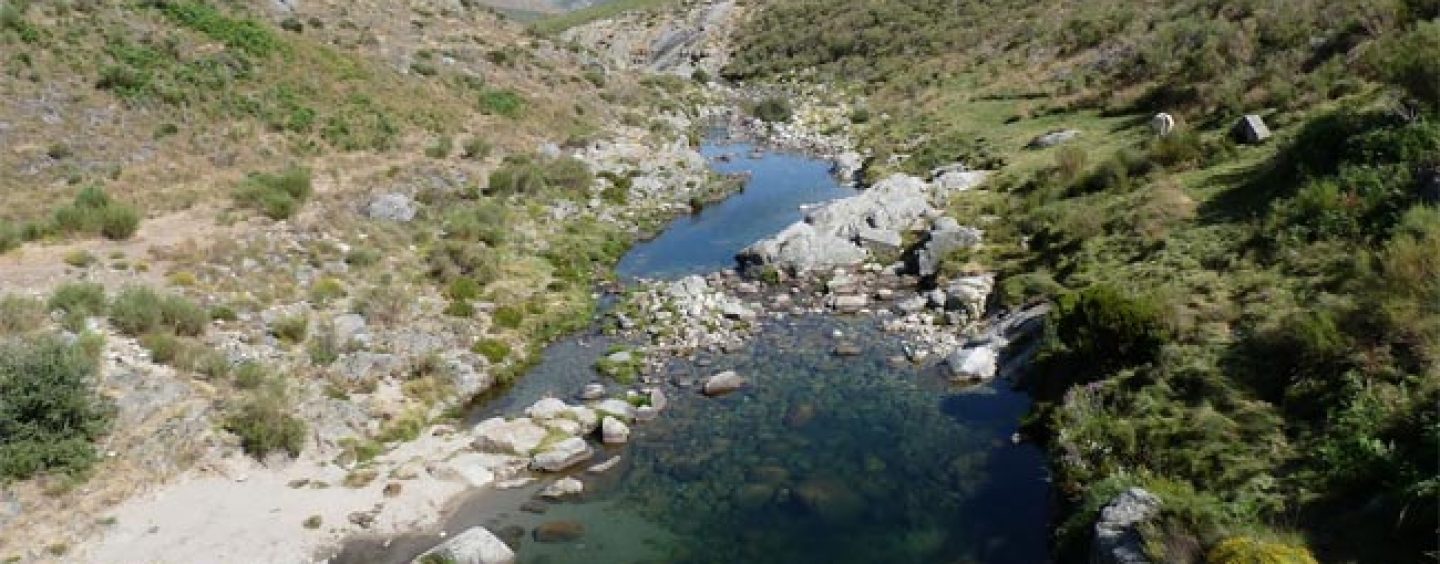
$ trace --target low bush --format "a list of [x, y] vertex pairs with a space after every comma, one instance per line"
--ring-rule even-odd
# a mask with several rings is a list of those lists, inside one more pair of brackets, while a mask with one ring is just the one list
[[251, 173], [235, 191], [235, 199], [241, 204], [252, 208], [275, 220], [287, 219], [293, 216], [311, 195], [313, 190], [310, 170], [300, 167], [292, 166], [277, 174], [261, 173]]
[[452, 281], [461, 278], [467, 278], [480, 285], [486, 285], [498, 279], [501, 273], [501, 267], [497, 252], [487, 247], [458, 241], [446, 240], [439, 243], [427, 254], [426, 259], [430, 276], [443, 282]]
[[98, 459], [92, 442], [108, 429], [110, 410], [94, 389], [98, 366], [98, 350], [89, 350], [84, 339], [71, 345], [54, 335], [0, 341], [0, 479], [25, 479], [42, 472], [80, 473], [88, 469]]
[[373, 287], [366, 290], [354, 303], [355, 312], [365, 317], [368, 322], [382, 325], [394, 325], [404, 320], [411, 309], [413, 297], [401, 287], [387, 284]]
[[47, 302], [47, 306], [50, 310], [85, 317], [101, 316], [106, 310], [107, 299], [104, 287], [98, 283], [82, 282], [66, 282], [55, 289]]
[[469, 278], [461, 277], [453, 280], [446, 288], [445, 295], [453, 300], [460, 301], [471, 301], [479, 298], [482, 289], [481, 285]]
[[525, 107], [525, 101], [518, 93], [508, 90], [486, 90], [478, 96], [478, 105], [482, 113], [497, 115], [513, 119], [520, 116]]
[[[112, 325], [122, 333], [132, 336], [138, 336], [155, 331], [165, 325], [165, 305], [166, 299], [148, 287], [142, 286], [128, 286], [116, 295], [109, 308], [109, 318]], [[188, 315], [189, 312], [181, 312], [177, 310], [177, 314]]]
[[487, 158], [493, 150], [492, 144], [487, 140], [477, 137], [473, 137], [463, 143], [461, 150], [462, 157], [472, 160], [481, 160]]
[[499, 327], [510, 329], [517, 329], [523, 324], [526, 314], [524, 308], [512, 305], [508, 305], [498, 307], [493, 314], [493, 320]]
[[210, 321], [210, 315], [204, 308], [179, 295], [170, 294], [163, 297], [161, 301], [161, 312], [162, 324], [172, 330], [175, 334], [185, 336], [198, 336], [204, 333]]
[[488, 338], [477, 341], [473, 347], [474, 352], [482, 355], [492, 364], [499, 364], [508, 358], [512, 351], [509, 344], [498, 339]]
[[273, 377], [257, 388], [246, 393], [231, 410], [224, 423], [224, 428], [239, 437], [244, 451], [257, 459], [262, 459], [271, 453], [283, 451], [292, 457], [298, 456], [304, 445], [306, 429], [305, 423], [293, 415], [293, 404], [287, 384], [278, 377]]
[[771, 97], [763, 100], [753, 105], [750, 109], [750, 113], [757, 118], [764, 121], [777, 123], [790, 121], [794, 111], [788, 101], [783, 98], [775, 97]]
[[46, 320], [46, 305], [38, 299], [16, 295], [6, 294], [0, 301], [0, 335], [6, 335], [31, 332], [40, 329]]
[[337, 299], [343, 298], [346, 294], [345, 287], [341, 281], [332, 277], [322, 277], [313, 283], [309, 291], [309, 300], [315, 303], [323, 305]]
[[56, 210], [53, 216], [54, 231], [61, 233], [86, 233], [97, 234], [113, 240], [129, 239], [137, 230], [140, 221], [138, 212], [131, 207], [115, 202], [100, 187], [91, 185], [81, 189], [72, 204]]
[[1170, 336], [1161, 305], [1152, 298], [1123, 291], [1111, 285], [1096, 285], [1077, 293], [1061, 296], [1053, 316], [1051, 350], [1046, 351], [1046, 362], [1054, 362], [1069, 383], [1086, 383], [1128, 367], [1138, 366], [1153, 361]]
[[283, 341], [291, 344], [295, 344], [304, 342], [309, 331], [310, 321], [306, 314], [296, 314], [276, 319], [271, 325], [270, 330], [271, 334]]

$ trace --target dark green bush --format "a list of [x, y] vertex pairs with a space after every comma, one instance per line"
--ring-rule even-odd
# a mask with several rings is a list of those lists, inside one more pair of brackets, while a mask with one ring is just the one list
[[235, 195], [237, 202], [255, 209], [272, 219], [278, 220], [287, 219], [293, 216], [311, 195], [313, 190], [310, 171], [304, 168], [292, 166], [278, 174], [258, 173], [251, 173], [236, 190]]
[[1160, 304], [1152, 298], [1126, 292], [1110, 285], [1094, 285], [1078, 293], [1062, 295], [1052, 316], [1054, 320], [1051, 330], [1051, 349], [1046, 356], [1070, 383], [1087, 383], [1124, 369], [1152, 362], [1170, 336]]
[[99, 353], [87, 351], [83, 342], [68, 344], [54, 335], [34, 338], [0, 341], [0, 479], [25, 479], [42, 472], [80, 473], [87, 469], [98, 459], [92, 442], [108, 429], [111, 411], [94, 389]]
[[777, 123], [789, 121], [793, 114], [793, 110], [787, 99], [776, 97], [771, 97], [763, 100], [753, 105], [750, 109], [753, 116], [764, 121]]
[[71, 205], [55, 210], [53, 217], [54, 231], [61, 233], [92, 233], [116, 240], [127, 239], [137, 230], [140, 221], [138, 213], [132, 208], [112, 201], [102, 188], [93, 185], [82, 188]]
[[1440, 112], [1440, 22], [1422, 21], [1412, 30], [1404, 34], [1389, 37], [1370, 48], [1367, 52], [1369, 64], [1379, 78], [1403, 89], [1413, 101], [1433, 112]]

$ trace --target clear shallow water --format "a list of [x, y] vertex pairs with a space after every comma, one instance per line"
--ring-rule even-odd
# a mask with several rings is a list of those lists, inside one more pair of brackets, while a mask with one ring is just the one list
[[[734, 266], [736, 254], [751, 243], [777, 232], [802, 217], [801, 206], [820, 203], [855, 194], [855, 190], [840, 186], [829, 174], [829, 163], [791, 153], [767, 152], [757, 159], [750, 156], [755, 147], [744, 142], [703, 145], [701, 152], [711, 160], [714, 169], [723, 173], [751, 172], [751, 177], [742, 191], [721, 202], [705, 207], [700, 213], [675, 219], [657, 238], [637, 246], [620, 261], [616, 271], [622, 279], [647, 278], [667, 279], [711, 272]], [[732, 155], [728, 163], [715, 160], [722, 155]]]
[[[630, 445], [604, 448], [595, 461], [620, 454], [623, 463], [603, 475], [577, 474], [587, 485], [582, 500], [548, 505], [544, 515], [520, 510], [541, 486], [481, 492], [467, 498], [444, 519], [441, 530], [453, 532], [481, 524], [515, 544], [521, 563], [846, 563], [967, 562], [1026, 563], [1047, 561], [1050, 494], [1043, 455], [1037, 447], [1009, 442], [1030, 400], [1002, 384], [966, 389], [953, 388], [936, 370], [891, 363], [902, 352], [893, 338], [880, 332], [873, 320], [816, 316], [768, 326], [742, 351], [672, 365], [666, 379], [688, 385], [723, 369], [734, 369], [753, 381], [753, 387], [723, 398], [704, 398], [690, 385], [668, 389], [672, 404], [657, 421], [634, 425]], [[636, 248], [622, 263], [622, 276], [662, 278], [729, 267], [737, 250], [799, 218], [798, 205], [845, 195], [827, 176], [825, 163], [793, 155], [773, 154], [751, 161], [746, 145], [706, 147], [706, 154], [737, 153], [734, 161], [719, 166], [755, 170], [751, 188], [693, 218], [678, 219], [663, 235]], [[596, 376], [590, 368], [612, 342], [591, 332], [549, 346], [541, 363], [513, 386], [479, 402], [471, 418], [516, 414], [547, 394], [569, 399]], [[337, 563], [403, 563], [443, 540], [433, 533], [349, 542]], [[569, 543], [538, 543], [530, 532], [550, 521], [572, 521], [584, 526], [584, 536]], [[864, 347], [859, 356], [835, 357], [835, 330]], [[788, 181], [829, 188], [784, 194]]]

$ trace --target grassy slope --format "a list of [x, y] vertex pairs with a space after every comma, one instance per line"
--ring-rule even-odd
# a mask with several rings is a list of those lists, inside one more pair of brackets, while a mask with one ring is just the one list
[[563, 14], [542, 19], [531, 25], [533, 29], [542, 34], [557, 34], [567, 29], [595, 21], [613, 17], [627, 11], [644, 10], [655, 10], [675, 0], [613, 0]]
[[[953, 258], [952, 270], [977, 261], [1000, 271], [1002, 302], [1060, 298], [1062, 313], [1037, 385], [1034, 432], [1049, 437], [1061, 490], [1071, 503], [1059, 532], [1061, 554], [1078, 559], [1097, 507], [1125, 485], [1142, 484], [1167, 498], [1166, 516], [1149, 533], [1153, 557], [1184, 562], [1230, 535], [1245, 534], [1309, 544], [1330, 558], [1409, 562], [1428, 549], [1435, 518], [1413, 510], [1435, 504], [1435, 399], [1440, 383], [1440, 314], [1430, 301], [1440, 297], [1433, 281], [1410, 285], [1404, 271], [1435, 272], [1440, 251], [1414, 249], [1436, 240], [1440, 219], [1417, 199], [1413, 171], [1440, 161], [1440, 139], [1422, 114], [1435, 90], [1410, 89], [1422, 119], [1408, 123], [1393, 118], [1394, 89], [1370, 80], [1390, 74], [1373, 54], [1421, 48], [1440, 28], [1415, 24], [1440, 10], [1432, 1], [1377, 6], [1370, 2], [1245, 4], [1089, 2], [1038, 2], [1023, 6], [991, 2], [934, 3], [897, 0], [877, 3], [781, 0], [769, 3], [750, 23], [728, 75], [740, 79], [842, 80], [870, 106], [866, 143], [883, 163], [889, 154], [910, 156], [900, 167], [918, 173], [952, 161], [1003, 167], [991, 190], [955, 202], [960, 217], [995, 214], [984, 252]], [[1145, 354], [1120, 359], [1125, 330], [1092, 340], [1067, 325], [1109, 330], [1072, 300], [1087, 293], [1152, 344]], [[1236, 147], [1226, 139], [1228, 126], [1241, 112], [1263, 113], [1279, 137], [1262, 147]], [[1167, 142], [1154, 141], [1145, 123], [1156, 109], [1178, 114], [1185, 133]], [[1021, 148], [1033, 136], [1061, 128], [1081, 129], [1080, 142], [1035, 152]], [[1330, 136], [1322, 126], [1337, 111], [1359, 125]], [[1103, 288], [1120, 288], [1127, 299], [1106, 303]], [[1356, 149], [1371, 142], [1377, 147], [1414, 146], [1414, 151]], [[1343, 227], [1319, 228], [1323, 216]]]

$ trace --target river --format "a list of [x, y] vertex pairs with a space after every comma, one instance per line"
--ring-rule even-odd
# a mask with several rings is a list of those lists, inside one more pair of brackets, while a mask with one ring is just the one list
[[[667, 374], [671, 404], [657, 420], [635, 425], [629, 445], [604, 448], [597, 460], [618, 453], [622, 464], [603, 474], [577, 473], [587, 488], [579, 501], [533, 504], [536, 486], [471, 494], [443, 519], [441, 530], [454, 532], [482, 524], [516, 546], [520, 563], [756, 562], [815, 563], [928, 562], [1045, 562], [1048, 558], [1050, 494], [1044, 456], [1037, 447], [1010, 441], [1030, 400], [1004, 382], [962, 388], [950, 384], [937, 368], [899, 362], [900, 344], [868, 318], [813, 315], [767, 323], [743, 350], [673, 363]], [[754, 150], [750, 145], [715, 142], [703, 147], [722, 172], [750, 172], [745, 190], [692, 216], [678, 219], [656, 238], [635, 247], [616, 268], [622, 278], [666, 279], [727, 268], [738, 250], [800, 218], [800, 207], [852, 194], [829, 177], [824, 161], [790, 153]], [[590, 368], [612, 342], [593, 330], [550, 345], [539, 364], [518, 383], [477, 404], [473, 417], [517, 413], [547, 395], [571, 399], [584, 384], [599, 379]], [[349, 543], [335, 562], [406, 562], [442, 540], [435, 531], [385, 539], [356, 539]], [[751, 378], [750, 388], [721, 398], [706, 398], [685, 385], [727, 368]], [[538, 543], [529, 532], [544, 522], [566, 521], [585, 530], [577, 541]], [[837, 334], [862, 345], [857, 356], [834, 355]]]

